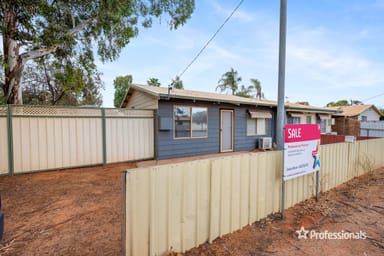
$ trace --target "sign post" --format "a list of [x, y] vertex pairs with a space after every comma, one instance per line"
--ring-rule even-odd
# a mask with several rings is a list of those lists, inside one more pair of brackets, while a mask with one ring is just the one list
[[[288, 180], [311, 173], [316, 172], [316, 198], [318, 198], [319, 184], [320, 158], [319, 148], [320, 148], [320, 124], [286, 124], [284, 131], [284, 160], [283, 183]], [[281, 193], [284, 197], [282, 200], [284, 206], [285, 194], [285, 190]], [[282, 210], [282, 214], [284, 217], [284, 208]]]

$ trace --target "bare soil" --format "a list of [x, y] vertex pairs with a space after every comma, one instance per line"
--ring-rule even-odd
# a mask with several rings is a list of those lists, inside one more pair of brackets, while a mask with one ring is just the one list
[[2, 197], [3, 211], [5, 215], [5, 230], [3, 240], [0, 244], [0, 255], [121, 255], [122, 244], [121, 239], [121, 170], [135, 167], [135, 164], [121, 164], [104, 167], [100, 166], [96, 167], [18, 175], [11, 177], [0, 177], [0, 189]]
[[[286, 210], [286, 218], [282, 221], [280, 214], [274, 214], [241, 230], [217, 239], [211, 244], [206, 243], [185, 253], [187, 256], [198, 255], [282, 255], [286, 256], [309, 255], [384, 255], [384, 167], [352, 180], [329, 191], [321, 194], [318, 202], [314, 199], [307, 200]], [[310, 238], [310, 233], [307, 234], [308, 239], [298, 239], [298, 231], [302, 226], [308, 231], [328, 233], [357, 233], [361, 231], [365, 233], [367, 239], [356, 240], [320, 239]]]
[[[136, 164], [121, 164], [104, 167], [94, 167], [20, 175], [9, 177], [0, 177], [0, 187], [5, 217], [5, 230], [4, 237], [0, 244], [0, 255], [121, 255], [121, 175], [121, 170], [133, 168]], [[286, 220], [281, 220], [278, 214], [272, 215], [239, 231], [216, 240], [211, 244], [206, 243], [189, 251], [184, 255], [384, 255], [384, 167], [364, 176], [357, 178], [322, 195], [317, 203], [313, 198], [286, 210]], [[332, 240], [298, 239], [296, 232], [302, 226], [308, 230], [336, 232], [357, 232], [361, 230], [367, 234], [367, 240]]]

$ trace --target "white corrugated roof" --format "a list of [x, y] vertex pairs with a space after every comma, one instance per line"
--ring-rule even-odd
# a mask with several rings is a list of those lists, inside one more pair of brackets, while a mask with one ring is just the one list
[[[276, 107], [278, 102], [271, 100], [258, 100], [254, 98], [249, 98], [225, 94], [206, 92], [172, 88], [169, 94], [170, 98], [197, 100], [214, 102], [223, 103], [228, 103], [238, 105], [245, 104], [243, 105], [266, 106], [271, 106]], [[122, 107], [125, 107], [128, 100], [128, 95], [130, 90], [136, 90], [147, 93], [160, 98], [164, 97], [164, 98], [168, 97], [168, 87], [161, 87], [133, 84], [129, 86], [129, 90], [122, 104]], [[324, 113], [333, 113], [338, 111], [333, 109], [293, 103], [287, 103], [285, 104], [287, 111], [321, 112]]]

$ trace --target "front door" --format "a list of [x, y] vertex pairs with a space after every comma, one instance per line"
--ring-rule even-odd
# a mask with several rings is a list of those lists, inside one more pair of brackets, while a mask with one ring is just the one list
[[221, 110], [220, 113], [220, 117], [221, 121], [220, 126], [220, 151], [222, 152], [226, 152], [233, 151], [233, 110]]

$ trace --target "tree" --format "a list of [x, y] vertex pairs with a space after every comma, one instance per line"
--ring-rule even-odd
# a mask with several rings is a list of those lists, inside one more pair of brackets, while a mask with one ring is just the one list
[[348, 100], [340, 100], [336, 102], [330, 102], [325, 106], [329, 107], [344, 106], [348, 106], [349, 104]]
[[4, 105], [5, 104], [5, 100], [4, 95], [1, 88], [0, 89], [0, 105]]
[[329, 107], [344, 106], [360, 105], [364, 105], [362, 104], [364, 103], [358, 100], [350, 100], [350, 101], [343, 99], [345, 100], [341, 100], [334, 102], [330, 102], [325, 106]]
[[81, 57], [75, 59], [69, 62], [63, 60], [59, 61], [45, 56], [35, 62], [26, 65], [24, 73], [23, 90], [23, 100], [25, 104], [54, 105], [90, 105], [101, 106], [102, 102], [102, 98], [101, 91], [104, 87], [100, 77], [101, 74], [96, 70], [96, 66], [89, 65], [85, 69], [81, 63]]
[[238, 74], [239, 73], [232, 68], [227, 72], [223, 74], [221, 79], [218, 81], [218, 85], [215, 90], [220, 89], [221, 92], [223, 92], [229, 89], [230, 90], [232, 91], [232, 95], [235, 95], [237, 90], [238, 90], [239, 84], [240, 83], [242, 79]]
[[260, 99], [263, 98], [264, 98], [262, 91], [262, 89], [260, 81], [257, 79], [252, 78], [250, 79], [251, 83], [251, 87], [256, 90], [256, 99], [262, 100]]
[[122, 49], [129, 43], [131, 39], [137, 36], [140, 27], [146, 28], [151, 27], [153, 18], [165, 19], [161, 16], [166, 16], [170, 29], [176, 29], [189, 19], [194, 9], [194, 0], [175, 1], [171, 0], [154, 1], [100, 0], [65, 1], [35, 0], [2, 0], [0, 4], [0, 18], [1, 34], [3, 42], [3, 55], [4, 81], [0, 81], [7, 103], [16, 104], [22, 104], [22, 91], [21, 87], [22, 77], [25, 65], [30, 60], [37, 59], [46, 55], [53, 55], [55, 59], [70, 59], [82, 52], [93, 56], [93, 47], [97, 47], [97, 52], [103, 62], [117, 59]]
[[133, 80], [131, 75], [128, 75], [124, 76], [120, 76], [116, 77], [113, 83], [114, 83], [115, 92], [114, 95], [114, 106], [117, 108], [119, 108], [126, 95], [129, 86], [132, 82], [132, 80]]
[[362, 102], [358, 100], [350, 100], [350, 105], [363, 105], [363, 102]]
[[[5, 103], [5, 99], [3, 91], [3, 89], [0, 85], [0, 105], [4, 105]], [[3, 81], [4, 81], [3, 75], [3, 71], [2, 73], [0, 69], [0, 82]], [[2, 61], [2, 56], [0, 53], [0, 63], [4, 63]]]
[[240, 90], [239, 90], [234, 94], [237, 96], [249, 98], [253, 97], [252, 94], [254, 88], [251, 86], [246, 87], [243, 85], [241, 85]]
[[172, 82], [172, 86], [177, 89], [184, 89], [183, 82], [180, 78], [181, 77], [177, 76], [176, 77]]
[[154, 77], [150, 78], [148, 81], [147, 79], [147, 83], [149, 86], [153, 86], [160, 87], [161, 85], [161, 84], [158, 78], [155, 78]]

